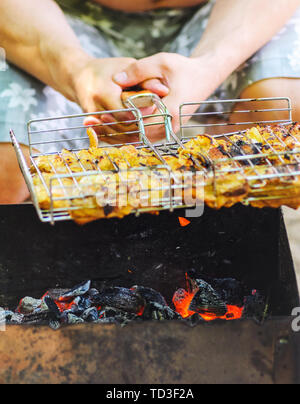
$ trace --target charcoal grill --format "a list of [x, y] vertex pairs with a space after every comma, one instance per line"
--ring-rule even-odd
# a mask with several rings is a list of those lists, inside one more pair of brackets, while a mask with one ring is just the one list
[[158, 216], [143, 215], [137, 220], [133, 215], [121, 220], [100, 221], [81, 228], [71, 222], [57, 223], [55, 227], [46, 226], [38, 220], [32, 205], [0, 206], [0, 275], [0, 306], [15, 307], [24, 295], [39, 297], [50, 287], [71, 287], [85, 279], [91, 279], [96, 287], [102, 284], [130, 287], [133, 283], [152, 287], [160, 291], [170, 303], [175, 287], [184, 287], [184, 274], [187, 269], [194, 268], [213, 277], [233, 277], [244, 281], [250, 287], [258, 288], [269, 297], [271, 316], [265, 324], [259, 325], [251, 320], [199, 324], [193, 328], [176, 321], [133, 323], [124, 328], [114, 325], [86, 325], [63, 328], [56, 332], [41, 326], [8, 326], [6, 332], [0, 334], [0, 382], [5, 383], [58, 383], [63, 382], [88, 383], [298, 383], [299, 337], [291, 328], [291, 311], [300, 304], [294, 270], [281, 212], [273, 209], [260, 210], [249, 207], [238, 206], [218, 212], [207, 208], [203, 217], [192, 219], [191, 224], [183, 229], [177, 219], [185, 211], [163, 212]]
[[[69, 221], [69, 211], [55, 211], [51, 185], [46, 189], [52, 201], [50, 210], [44, 211], [38, 206], [30, 173], [13, 132], [11, 134], [18, 158], [33, 199], [33, 205], [0, 206], [0, 306], [14, 308], [25, 294], [39, 298], [47, 289], [57, 287], [70, 288], [84, 279], [91, 279], [96, 288], [102, 285], [130, 287], [135, 284], [157, 289], [170, 303], [175, 289], [185, 287], [185, 272], [192, 269], [203, 275], [215, 278], [231, 277], [242, 281], [250, 288], [258, 288], [268, 300], [270, 318], [263, 324], [257, 324], [254, 320], [220, 321], [199, 324], [193, 328], [178, 321], [132, 323], [124, 328], [114, 325], [85, 325], [63, 328], [56, 332], [42, 326], [8, 326], [6, 332], [0, 334], [0, 382], [5, 383], [207, 383], [300, 383], [299, 335], [292, 331], [292, 310], [300, 304], [294, 268], [281, 212], [277, 209], [258, 209], [241, 205], [218, 211], [206, 208], [203, 217], [192, 218], [188, 227], [181, 227], [177, 218], [185, 215], [187, 206], [173, 199], [176, 182], [171, 181], [171, 171], [161, 159], [164, 154], [172, 153], [192, 137], [186, 131], [223, 128], [229, 141], [238, 125], [251, 126], [254, 122], [238, 122], [228, 125], [229, 104], [244, 101], [265, 103], [271, 100], [232, 100], [221, 103], [220, 113], [205, 111], [194, 113], [192, 118], [220, 117], [220, 123], [208, 124], [185, 124], [186, 113], [181, 109], [181, 139], [173, 135], [169, 113], [158, 103], [157, 125], [164, 125], [166, 132], [166, 143], [154, 146], [147, 140], [145, 123], [132, 103], [128, 110], [133, 112], [138, 129], [130, 133], [141, 137], [134, 145], [152, 150], [159, 159], [170, 181], [166, 187], [170, 192], [163, 205], [159, 216], [141, 215], [138, 221], [132, 214], [121, 221], [114, 219], [101, 221], [80, 227]], [[75, 142], [73, 152], [87, 146], [88, 140], [84, 134], [81, 115], [29, 122], [28, 128], [32, 165], [39, 154], [59, 153], [68, 140]], [[256, 123], [274, 123], [285, 125], [292, 122], [290, 99], [279, 98], [285, 105], [281, 108], [266, 110], [277, 114], [277, 119], [261, 122], [260, 116], [267, 108], [252, 109], [257, 116]], [[294, 166], [289, 164], [284, 174], [272, 168], [271, 178], [298, 176], [298, 152], [293, 153]], [[241, 159], [246, 160], [254, 170], [250, 179], [263, 183], [267, 179], [255, 172], [256, 154], [230, 159], [237, 162]], [[76, 188], [76, 174], [56, 175], [55, 179], [72, 178]], [[53, 129], [43, 128], [44, 123], [53, 123]], [[42, 222], [56, 223], [55, 227], [45, 226]], [[211, 102], [198, 104], [209, 109]], [[70, 120], [76, 120], [73, 125], [63, 123]], [[99, 171], [83, 175], [99, 175]], [[251, 112], [240, 110], [241, 115]], [[137, 215], [145, 211], [137, 209]]]

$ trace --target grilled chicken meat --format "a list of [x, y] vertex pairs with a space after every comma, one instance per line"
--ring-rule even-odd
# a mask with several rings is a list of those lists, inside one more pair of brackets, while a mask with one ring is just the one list
[[37, 173], [33, 177], [33, 183], [35, 188], [38, 201], [40, 208], [46, 210], [50, 210], [51, 206], [50, 192], [52, 191], [53, 208], [58, 209], [65, 208], [69, 208], [69, 203], [67, 199], [72, 193], [74, 186], [74, 180], [67, 178], [60, 179], [60, 180], [53, 178], [53, 174], [47, 173], [42, 173], [40, 177]]
[[[38, 157], [31, 169], [40, 207], [46, 210], [50, 208], [49, 184], [52, 176], [56, 174], [66, 174], [65, 178], [52, 180], [52, 193], [55, 198], [54, 208], [69, 208], [72, 218], [80, 224], [103, 217], [123, 217], [141, 207], [147, 207], [154, 212], [157, 208], [167, 204], [170, 198], [169, 187], [184, 183], [184, 187], [178, 187], [176, 195], [179, 200], [184, 198], [196, 202], [204, 202], [211, 207], [216, 208], [228, 207], [246, 200], [256, 207], [277, 207], [285, 204], [294, 208], [300, 207], [300, 175], [292, 175], [300, 171], [300, 123], [286, 126], [258, 126], [238, 134], [214, 137], [206, 135], [201, 135], [187, 142], [175, 154], [162, 153], [160, 158], [149, 148], [137, 148], [133, 146], [113, 147], [91, 147], [87, 150], [82, 150], [75, 153], [64, 149], [60, 154]], [[121, 200], [110, 200], [116, 193]], [[152, 182], [150, 185], [148, 175], [151, 170]], [[204, 192], [199, 193], [199, 182]], [[36, 166], [44, 178], [37, 174]], [[77, 174], [74, 181], [73, 173]]]
[[77, 223], [82, 224], [92, 221], [96, 219], [117, 217], [122, 218], [139, 208], [146, 207], [153, 207], [153, 214], [155, 210], [155, 203], [157, 207], [164, 197], [163, 184], [167, 182], [168, 178], [162, 173], [157, 171], [150, 177], [145, 172], [137, 171], [129, 171], [116, 174], [112, 174], [105, 177], [99, 174], [93, 175], [89, 177], [83, 177], [79, 183], [84, 194], [81, 198], [72, 199], [70, 203], [70, 207], [76, 207], [76, 209], [70, 211], [71, 216]]

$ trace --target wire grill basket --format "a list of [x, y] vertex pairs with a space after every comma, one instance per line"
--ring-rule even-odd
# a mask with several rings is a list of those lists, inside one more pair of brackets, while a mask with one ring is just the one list
[[[81, 160], [80, 153], [89, 148], [89, 140], [83, 120], [91, 115], [85, 114], [32, 120], [28, 124], [28, 139], [31, 169], [27, 164], [16, 136], [11, 129], [11, 139], [16, 151], [19, 163], [38, 214], [41, 221], [53, 223], [57, 221], [74, 219], [74, 213], [85, 208], [91, 212], [96, 209], [95, 203], [108, 211], [115, 201], [114, 194], [104, 196], [99, 187], [92, 186], [98, 181], [109, 189], [113, 179], [117, 181], [119, 196], [124, 199], [123, 206], [128, 204], [128, 192], [135, 192], [130, 201], [130, 213], [155, 212], [161, 210], [194, 207], [204, 202], [207, 183], [211, 184], [211, 192], [217, 202], [225, 177], [228, 181], [233, 175], [241, 177], [251, 190], [241, 201], [246, 204], [253, 204], [268, 200], [272, 201], [298, 197], [298, 179], [300, 175], [300, 144], [298, 138], [294, 137], [293, 149], [289, 148], [275, 130], [270, 129], [263, 148], [258, 141], [248, 136], [247, 129], [259, 125], [276, 125], [283, 128], [292, 124], [292, 108], [289, 98], [270, 98], [251, 100], [237, 100], [211, 101], [183, 104], [180, 108], [181, 129], [179, 135], [175, 135], [172, 129], [172, 118], [162, 101], [156, 95], [136, 95], [127, 100], [127, 109], [94, 113], [93, 116], [114, 115], [121, 113], [131, 113], [132, 117], [130, 121], [119, 121], [90, 125], [105, 136], [105, 140], [120, 136], [126, 137], [126, 143], [122, 141], [112, 146], [100, 146], [101, 152], [112, 168], [104, 170], [93, 160]], [[230, 147], [221, 159], [212, 159], [206, 152], [198, 151], [196, 156], [189, 150], [189, 142], [201, 133], [209, 133], [217, 141], [225, 141]], [[123, 156], [123, 166], [111, 151], [124, 146], [132, 146], [156, 160], [156, 164], [149, 166], [142, 164], [132, 165], [129, 159]], [[194, 169], [187, 172], [175, 173], [167, 158], [178, 157], [178, 149], [185, 151]], [[155, 114], [143, 117], [136, 105], [138, 97], [150, 97], [157, 108]], [[149, 129], [164, 128], [165, 140], [159, 144], [152, 144], [146, 135]], [[48, 180], [40, 169], [38, 162], [41, 157], [47, 160], [52, 174]], [[40, 200], [34, 179], [40, 182], [40, 188], [49, 202], [49, 206], [41, 206]], [[69, 165], [68, 157], [64, 153], [64, 148], [72, 153], [73, 167]], [[251, 151], [244, 152], [243, 143], [251, 147]], [[192, 105], [194, 109], [199, 108], [195, 114], [188, 113]], [[270, 102], [279, 104], [277, 108], [270, 108]], [[55, 165], [55, 158], [59, 158], [60, 163], [59, 168]], [[183, 198], [183, 191], [187, 191], [188, 197]], [[137, 190], [136, 186], [138, 180], [142, 184]], [[135, 197], [139, 202], [134, 206]], [[250, 115], [252, 120], [245, 122]]]

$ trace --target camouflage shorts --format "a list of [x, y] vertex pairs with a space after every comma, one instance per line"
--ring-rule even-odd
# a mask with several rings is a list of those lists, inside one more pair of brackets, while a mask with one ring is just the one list
[[[151, 12], [135, 14], [118, 12], [104, 8], [90, 1], [76, 0], [57, 0], [58, 4], [62, 7], [70, 24], [76, 33], [83, 47], [91, 54], [99, 58], [119, 56], [128, 56], [140, 58], [163, 51], [177, 53], [189, 56], [198, 43], [207, 25], [214, 4], [214, 0], [195, 8], [183, 9], [159, 10]], [[26, 124], [29, 120], [47, 116], [57, 116], [81, 113], [79, 106], [69, 101], [57, 92], [9, 64], [6, 71], [0, 71], [0, 142], [9, 142], [9, 128], [13, 127], [22, 143], [27, 144]], [[228, 78], [212, 97], [214, 99], [229, 99], [238, 98], [242, 91], [250, 85], [264, 79], [278, 77], [300, 78], [300, 9], [279, 33], [264, 47], [252, 57]]]

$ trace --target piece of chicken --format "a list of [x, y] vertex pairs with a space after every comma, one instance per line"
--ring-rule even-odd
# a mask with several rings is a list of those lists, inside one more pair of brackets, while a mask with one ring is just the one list
[[51, 209], [51, 200], [50, 195], [52, 191], [53, 207], [55, 209], [64, 209], [69, 208], [70, 204], [69, 198], [72, 197], [75, 187], [74, 181], [71, 178], [53, 179], [53, 174], [45, 173], [42, 175], [42, 179], [37, 173], [33, 177], [33, 183], [38, 202], [41, 209], [47, 210]]
[[89, 194], [93, 196], [73, 198], [70, 206], [74, 208], [70, 212], [71, 216], [77, 223], [82, 224], [101, 218], [122, 218], [138, 209], [144, 209], [154, 212], [160, 202], [163, 198], [164, 181], [168, 180], [163, 173], [154, 172], [150, 174], [145, 172], [137, 171], [129, 171], [116, 174], [109, 174], [105, 176], [99, 174], [90, 176], [83, 177], [80, 181], [80, 185], [82, 190], [85, 195]]

